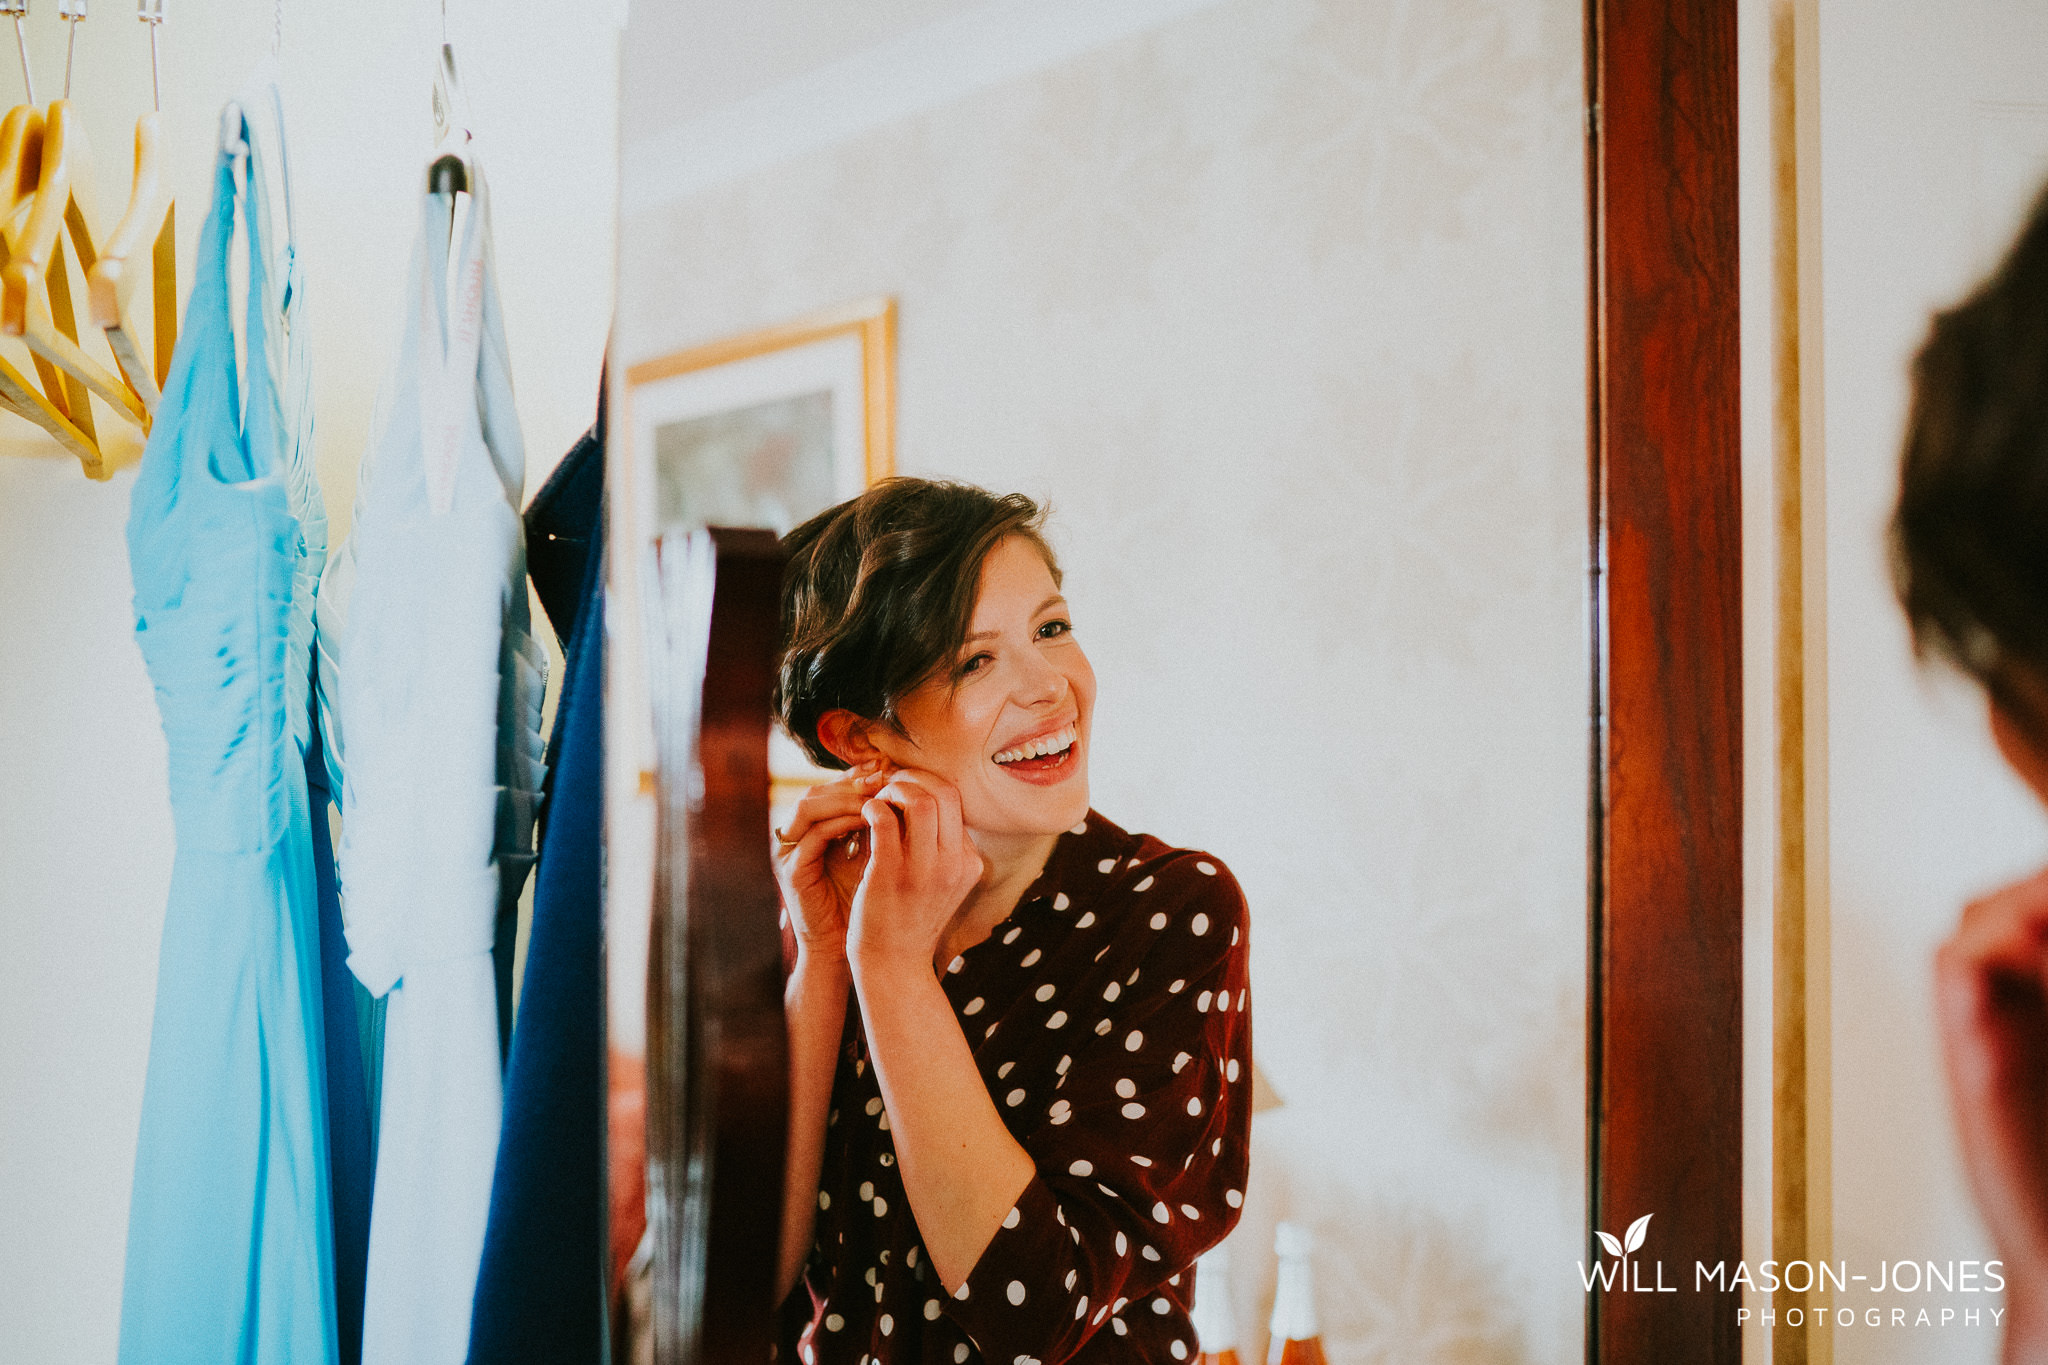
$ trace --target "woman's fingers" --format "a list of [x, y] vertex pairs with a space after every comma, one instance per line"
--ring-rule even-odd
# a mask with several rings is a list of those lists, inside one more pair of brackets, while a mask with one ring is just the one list
[[[913, 832], [908, 851], [931, 876], [948, 880], [963, 864], [963, 852], [968, 846], [958, 788], [941, 777], [921, 770], [901, 769], [893, 774], [888, 784], [876, 794], [905, 811], [906, 828]], [[972, 862], [978, 875], [980, 864], [978, 852]]]
[[2048, 870], [1975, 901], [1965, 908], [1959, 926], [1943, 948], [1961, 962], [2033, 975], [2048, 940]]
[[868, 831], [869, 861], [864, 881], [887, 879], [892, 881], [900, 878], [904, 862], [904, 834], [897, 806], [878, 798], [871, 798], [862, 806], [862, 817]]
[[823, 861], [837, 839], [864, 827], [865, 821], [857, 810], [851, 813], [835, 816], [812, 823], [794, 844], [785, 843], [780, 855], [795, 869], [822, 868]]
[[786, 847], [799, 842], [813, 823], [845, 816], [858, 816], [861, 807], [881, 778], [846, 778], [812, 787], [799, 801], [787, 825], [775, 834], [779, 843]]
[[901, 815], [903, 854], [912, 878], [926, 877], [938, 864], [939, 808], [931, 793], [916, 781], [907, 780], [900, 772], [876, 793], [876, 800], [887, 804]]
[[784, 900], [797, 922], [799, 935], [808, 938], [831, 938], [844, 935], [849, 892], [834, 879], [827, 858], [839, 837], [864, 827], [859, 814], [815, 822], [806, 831], [802, 839], [777, 850], [777, 870], [784, 889]]
[[1997, 1240], [2011, 1262], [2040, 1264], [2048, 1257], [2048, 874], [2042, 874], [1975, 902], [1965, 912], [1957, 930], [1935, 955], [1936, 1002], [1944, 1063], [1966, 1163]]
[[938, 852], [949, 866], [957, 861], [966, 838], [959, 790], [954, 784], [933, 774], [918, 772], [898, 773], [898, 780], [912, 782], [930, 794], [936, 808], [938, 823]]

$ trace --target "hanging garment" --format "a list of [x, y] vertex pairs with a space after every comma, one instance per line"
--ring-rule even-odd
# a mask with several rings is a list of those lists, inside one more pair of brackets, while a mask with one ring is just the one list
[[523, 982], [511, 1047], [488, 1230], [476, 1289], [468, 1359], [471, 1365], [522, 1365], [535, 1360], [567, 1365], [601, 1365], [605, 1354], [605, 1066], [601, 903], [603, 618], [602, 521], [604, 441], [602, 409], [598, 425], [574, 447], [536, 497], [525, 518], [532, 581], [565, 650], [565, 679], [550, 743], [543, 833]]
[[503, 1095], [492, 950], [507, 857], [529, 856], [543, 752], [538, 730], [545, 657], [529, 636], [520, 499], [524, 467], [488, 243], [488, 199], [481, 172], [472, 171], [473, 195], [427, 194], [409, 276], [409, 326], [361, 472], [350, 538], [322, 590], [320, 626], [336, 668], [320, 680], [339, 722], [330, 735], [342, 767], [341, 891], [351, 969], [371, 994], [386, 997], [362, 1355], [365, 1365], [436, 1365], [463, 1359], [489, 1202]]
[[329, 825], [329, 808], [339, 804], [331, 788], [316, 715], [312, 746], [307, 755], [305, 771], [312, 813], [311, 827], [318, 898], [322, 993], [324, 1006], [324, 1052], [328, 1082], [327, 1132], [330, 1163], [338, 1365], [356, 1365], [360, 1362], [374, 1158], [356, 999], [359, 988], [346, 963], [347, 953]]
[[[314, 542], [325, 537], [295, 516], [286, 423], [271, 362], [282, 328], [265, 245], [264, 169], [240, 107], [229, 106], [185, 324], [132, 497], [128, 534], [139, 642], [154, 683], [167, 742], [177, 850], [160, 952], [158, 989], [130, 1212], [119, 1351], [122, 1362], [334, 1362], [336, 1353], [315, 888], [305, 776]], [[238, 387], [227, 261], [239, 201], [249, 248], [245, 411]]]
[[[348, 968], [329, 823], [329, 807], [337, 804], [316, 711], [308, 717], [310, 738], [305, 757], [318, 914], [335, 1295], [338, 1365], [359, 1365], [373, 1167], [357, 999], [360, 990]], [[268, 71], [243, 101], [249, 141], [258, 148], [257, 165], [275, 169], [283, 207], [282, 231], [272, 210], [269, 176], [250, 178], [251, 211], [265, 227], [263, 241], [276, 244], [263, 277], [266, 302], [278, 325], [265, 331], [267, 358], [277, 382], [287, 495], [306, 547], [294, 571], [294, 602], [312, 603], [327, 556], [327, 518], [317, 476], [304, 271], [299, 260], [281, 92]], [[295, 638], [287, 678], [287, 704], [299, 715], [319, 689], [308, 669], [308, 655], [318, 656], [311, 640], [314, 616], [308, 612], [294, 615]]]

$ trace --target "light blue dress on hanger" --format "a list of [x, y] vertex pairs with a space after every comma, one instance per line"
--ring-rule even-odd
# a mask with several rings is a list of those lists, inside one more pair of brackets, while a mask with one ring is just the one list
[[490, 248], [489, 199], [481, 168], [471, 161], [469, 194], [425, 194], [408, 280], [408, 322], [360, 470], [352, 527], [319, 588], [320, 688], [343, 778], [339, 873], [351, 971], [384, 1004], [375, 1171], [364, 1306], [363, 1365], [461, 1362], [466, 1356], [500, 1128], [502, 1081], [493, 947], [500, 906], [532, 867], [534, 821], [545, 760], [540, 721], [546, 658], [530, 634], [521, 499], [525, 470]]
[[[317, 911], [305, 770], [314, 543], [324, 537], [294, 510], [308, 491], [291, 391], [281, 397], [271, 370], [283, 350], [280, 290], [271, 281], [260, 199], [263, 172], [244, 117], [231, 105], [182, 336], [134, 489], [128, 533], [139, 641], [154, 683], [166, 736], [177, 848], [160, 954], [159, 983], [131, 1201], [119, 1358], [133, 1365], [239, 1362], [330, 1365], [336, 1353]], [[244, 409], [230, 311], [228, 255], [239, 205], [250, 245]]]

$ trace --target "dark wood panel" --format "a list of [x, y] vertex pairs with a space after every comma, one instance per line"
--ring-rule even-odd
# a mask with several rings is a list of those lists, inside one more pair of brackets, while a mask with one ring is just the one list
[[649, 1219], [655, 1242], [653, 1325], [655, 1359], [673, 1365], [756, 1365], [771, 1358], [775, 1317], [774, 1279], [787, 1131], [787, 1061], [779, 900], [770, 859], [768, 743], [784, 555], [773, 532], [714, 528], [665, 538], [659, 546], [666, 656], [656, 701], [661, 752], [656, 899], [649, 966], [648, 1143]]
[[1631, 1255], [1649, 1288], [1660, 1260], [1671, 1292], [1594, 1291], [1589, 1308], [1589, 1359], [1620, 1365], [1739, 1361], [1734, 1297], [1693, 1291], [1693, 1265], [1741, 1258], [1741, 635], [1735, 3], [1731, 0], [1588, 0], [1597, 108], [1593, 155], [1595, 376], [1593, 458], [1600, 709], [1591, 979], [1592, 1225], [1619, 1236], [1633, 1220], [1652, 1214], [1645, 1244]]

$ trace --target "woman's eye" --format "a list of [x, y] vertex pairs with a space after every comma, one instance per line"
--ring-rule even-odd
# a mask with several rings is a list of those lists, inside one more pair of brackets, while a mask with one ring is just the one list
[[1041, 639], [1048, 639], [1072, 633], [1073, 628], [1070, 622], [1063, 619], [1055, 619], [1046, 622], [1039, 627], [1036, 635]]
[[986, 653], [981, 653], [970, 658], [961, 665], [959, 671], [962, 676], [970, 675], [979, 671], [991, 661], [992, 656]]

